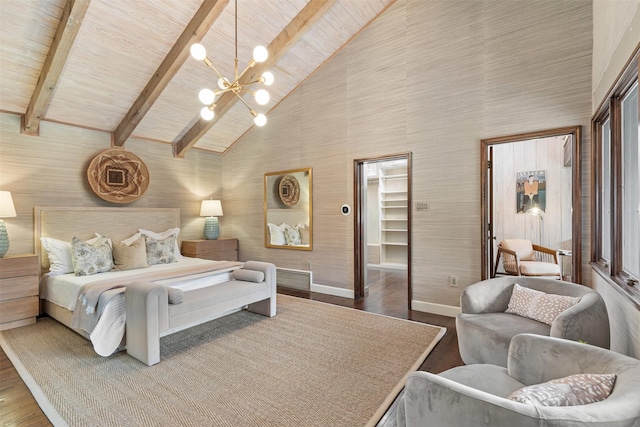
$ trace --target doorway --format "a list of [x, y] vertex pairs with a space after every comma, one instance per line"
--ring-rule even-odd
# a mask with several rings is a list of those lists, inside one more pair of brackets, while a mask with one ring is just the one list
[[[530, 240], [536, 244], [557, 250], [564, 277], [576, 283], [580, 283], [581, 277], [580, 267], [581, 263], [580, 154], [581, 128], [577, 126], [481, 140], [481, 166], [482, 261], [482, 280], [492, 277], [500, 270], [495, 264], [497, 243], [504, 238], [520, 238]], [[528, 196], [524, 189], [533, 182], [537, 191]]]
[[411, 153], [405, 153], [364, 159], [354, 160], [354, 184], [355, 270], [354, 291], [356, 298], [367, 298], [367, 304], [382, 304], [390, 299], [401, 300], [400, 304], [405, 311], [410, 307], [411, 289]]

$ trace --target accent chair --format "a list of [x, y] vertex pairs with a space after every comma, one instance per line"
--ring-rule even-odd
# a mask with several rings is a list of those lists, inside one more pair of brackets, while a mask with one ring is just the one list
[[[461, 313], [456, 317], [456, 324], [460, 354], [465, 364], [486, 363], [506, 367], [508, 350], [512, 337], [520, 333], [530, 333], [579, 341], [605, 348], [610, 347], [610, 329], [607, 309], [601, 295], [590, 288], [570, 282], [543, 278], [504, 276], [483, 281], [473, 284], [463, 290], [460, 300]], [[524, 288], [543, 292], [548, 294], [580, 298], [579, 302], [562, 312], [549, 324], [516, 314], [506, 313], [516, 284]]]
[[520, 239], [506, 239], [499, 242], [494, 273], [495, 278], [501, 259], [503, 264], [504, 274], [519, 276], [550, 276], [558, 279], [562, 279], [561, 265], [558, 262], [558, 255], [556, 250], [533, 244], [530, 240]]
[[[399, 400], [397, 415], [397, 427], [449, 426], [538, 427], [593, 427], [600, 426], [615, 427], [640, 426], [640, 388], [637, 383], [640, 376], [640, 360], [595, 346], [562, 339], [531, 334], [519, 334], [514, 337], [510, 345], [508, 362], [506, 367], [489, 364], [479, 364], [456, 367], [437, 375], [421, 371], [414, 372], [408, 378], [403, 396]], [[548, 381], [578, 374], [616, 374], [615, 381], [610, 394], [603, 400], [592, 403], [573, 406], [544, 406], [541, 401], [525, 403], [508, 398], [512, 393], [527, 386], [546, 385]], [[569, 396], [564, 389], [555, 390]]]

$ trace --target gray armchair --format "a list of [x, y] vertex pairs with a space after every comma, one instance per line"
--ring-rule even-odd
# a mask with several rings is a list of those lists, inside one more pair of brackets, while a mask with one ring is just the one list
[[[640, 426], [640, 388], [637, 383], [640, 376], [640, 361], [602, 348], [567, 340], [530, 334], [521, 334], [514, 337], [511, 343], [507, 367], [484, 364], [462, 366], [451, 369], [438, 375], [420, 371], [412, 373], [408, 378], [403, 396], [399, 402], [397, 417], [398, 427], [451, 426], [532, 426], [565, 427], [604, 426], [611, 427]], [[508, 395], [525, 386], [541, 383], [580, 373], [603, 374], [616, 374], [617, 378], [611, 395], [603, 401], [584, 405], [554, 407], [534, 406], [509, 400]]]
[[[460, 352], [464, 364], [487, 363], [506, 367], [508, 349], [512, 337], [520, 333], [531, 333], [584, 342], [604, 348], [610, 348], [610, 332], [608, 314], [604, 301], [596, 291], [581, 285], [553, 279], [508, 276], [478, 282], [464, 289], [461, 295], [461, 313], [455, 318]], [[580, 302], [563, 312], [550, 325], [513, 314], [505, 313], [515, 284], [547, 293], [581, 298]]]

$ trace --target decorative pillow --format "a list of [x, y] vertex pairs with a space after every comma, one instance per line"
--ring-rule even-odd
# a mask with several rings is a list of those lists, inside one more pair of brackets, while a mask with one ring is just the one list
[[513, 291], [506, 312], [535, 320], [550, 325], [559, 314], [579, 302], [581, 298], [551, 294], [523, 287], [515, 283]]
[[70, 273], [74, 271], [73, 262], [71, 255], [71, 243], [47, 237], [41, 237], [40, 239], [41, 243], [47, 254], [50, 266], [50, 275], [57, 275]]
[[301, 244], [304, 245], [308, 245], [310, 242], [310, 229], [308, 225], [300, 226], [299, 224], [298, 229], [298, 231], [300, 235], [301, 239]]
[[181, 252], [180, 251], [178, 237], [181, 229], [177, 227], [175, 228], [168, 229], [163, 232], [159, 233], [148, 230], [143, 229], [139, 229], [138, 232], [142, 234], [145, 234], [157, 240], [164, 240], [170, 236], [175, 236], [174, 243], [174, 259], [178, 260], [182, 258]]
[[268, 226], [270, 234], [270, 245], [286, 245], [286, 240], [284, 232], [285, 227], [284, 223], [278, 226], [268, 222]]
[[164, 264], [168, 264], [175, 261], [175, 236], [171, 235], [165, 239], [157, 239], [142, 233], [146, 243], [146, 250], [147, 262], [149, 265]]
[[71, 243], [71, 253], [74, 269], [75, 276], [85, 276], [110, 271], [113, 267], [112, 249], [105, 237], [99, 237], [93, 245], [74, 236]]
[[178, 304], [182, 302], [184, 297], [184, 292], [180, 289], [169, 287], [167, 287], [168, 296], [168, 300], [169, 304]]
[[[71, 243], [67, 241], [64, 241], [48, 237], [41, 237], [40, 239], [42, 246], [45, 250], [49, 259], [50, 269], [49, 274], [53, 276], [62, 274], [73, 273], [74, 271], [74, 267], [71, 250]], [[98, 236], [87, 241], [88, 244], [93, 244], [97, 241], [99, 236]]]
[[128, 245], [123, 242], [113, 242], [113, 249], [114, 269], [121, 271], [148, 267], [146, 247], [145, 239], [140, 237], [129, 245]]
[[233, 272], [233, 277], [237, 280], [255, 282], [259, 283], [264, 281], [264, 273], [261, 271], [252, 270], [238, 269]]
[[290, 246], [297, 246], [301, 245], [301, 237], [297, 227], [293, 227], [287, 224], [285, 224], [284, 232], [285, 236], [286, 244]]
[[607, 398], [612, 392], [616, 379], [616, 374], [578, 374], [554, 380], [541, 384], [533, 385], [525, 387], [514, 392], [509, 397], [508, 399], [534, 406], [569, 406], [580, 405], [598, 402]]

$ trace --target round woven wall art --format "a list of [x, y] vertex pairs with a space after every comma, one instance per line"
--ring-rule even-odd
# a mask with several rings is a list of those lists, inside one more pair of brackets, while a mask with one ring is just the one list
[[281, 200], [286, 206], [291, 207], [296, 205], [299, 199], [300, 195], [300, 187], [298, 182], [296, 178], [290, 175], [286, 175], [281, 178], [279, 185], [279, 195]]
[[91, 162], [87, 171], [87, 175], [90, 186], [97, 196], [112, 203], [127, 203], [135, 201], [143, 195], [149, 186], [149, 172], [143, 161], [132, 153], [121, 149], [109, 149], [98, 154]]

